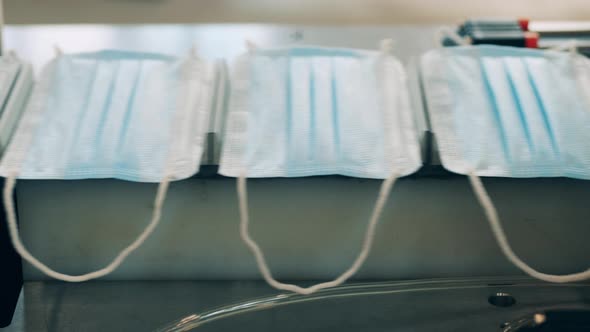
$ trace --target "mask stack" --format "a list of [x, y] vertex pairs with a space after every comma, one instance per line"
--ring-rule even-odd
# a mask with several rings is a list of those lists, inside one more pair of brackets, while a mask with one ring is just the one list
[[433, 131], [436, 137], [443, 166], [453, 172], [469, 175], [471, 183], [483, 207], [502, 250], [513, 263], [532, 276], [546, 281], [559, 282], [578, 281], [590, 277], [590, 271], [564, 276], [554, 276], [535, 271], [514, 254], [507, 241], [495, 209], [478, 176], [521, 177], [566, 177], [590, 179], [590, 150], [586, 147], [590, 137], [590, 61], [580, 55], [568, 52], [544, 51], [494, 46], [445, 48], [431, 51], [422, 57], [423, 79]]
[[[68, 281], [82, 281], [104, 276], [112, 271], [149, 236], [159, 221], [162, 207], [169, 181], [186, 178], [198, 172], [211, 108], [215, 75], [215, 67], [193, 56], [181, 59], [155, 54], [105, 51], [98, 53], [59, 55], [45, 67], [29, 101], [22, 119], [0, 165], [0, 174], [7, 178], [4, 193], [10, 232], [15, 247], [22, 257], [52, 277]], [[140, 236], [126, 248], [106, 268], [80, 276], [70, 276], [53, 271], [35, 258], [24, 248], [19, 237], [11, 194], [17, 177], [23, 179], [70, 179], [113, 178], [135, 181], [160, 183], [151, 222]]]
[[[58, 56], [44, 69], [29, 99], [31, 69], [13, 57], [0, 58], [0, 100], [4, 101], [0, 123], [0, 148], [4, 150], [14, 123], [23, 115], [0, 164], [0, 176], [7, 177], [3, 195], [10, 235], [16, 251], [34, 266], [55, 279], [76, 282], [99, 278], [113, 271], [146, 240], [158, 224], [169, 183], [198, 173], [217, 82], [219, 98], [223, 98], [217, 67], [194, 56], [178, 58], [155, 54], [108, 51]], [[419, 135], [415, 125], [404, 68], [392, 54], [386, 41], [380, 51], [307, 47], [251, 50], [238, 58], [233, 68], [230, 104], [224, 131], [219, 174], [237, 178], [241, 237], [255, 257], [262, 276], [274, 288], [306, 294], [343, 283], [360, 269], [370, 252], [376, 228], [391, 189], [397, 178], [414, 173], [421, 167]], [[465, 46], [432, 50], [422, 57], [421, 69], [430, 118], [444, 168], [468, 176], [499, 244], [509, 260], [531, 276], [551, 282], [570, 282], [590, 278], [590, 270], [570, 275], [558, 276], [538, 272], [522, 261], [511, 249], [491, 200], [478, 176], [519, 177], [567, 177], [590, 179], [590, 151], [585, 143], [590, 141], [590, 60], [573, 53], [492, 46]], [[384, 180], [368, 223], [361, 251], [349, 268], [334, 280], [306, 287], [278, 282], [271, 273], [261, 248], [250, 235], [246, 178], [297, 177], [335, 175]], [[131, 181], [159, 183], [152, 218], [145, 230], [106, 267], [84, 275], [72, 276], [56, 272], [32, 256], [20, 241], [12, 197], [16, 179], [74, 179], [113, 178]]]
[[[309, 47], [263, 50], [254, 49], [237, 59], [232, 80], [232, 96], [220, 165], [220, 174], [238, 178], [242, 238], [255, 256], [263, 277], [273, 287], [305, 294], [342, 283], [359, 269], [368, 254], [376, 225], [390, 189], [397, 177], [414, 173], [421, 165], [418, 138], [413, 121], [404, 69], [400, 62], [386, 52], [379, 52]], [[248, 233], [248, 215], [246, 191], [246, 177], [295, 177], [335, 174], [365, 178], [385, 179], [369, 225], [361, 253], [349, 269], [333, 281], [306, 288], [278, 282], [272, 277], [261, 250]]]

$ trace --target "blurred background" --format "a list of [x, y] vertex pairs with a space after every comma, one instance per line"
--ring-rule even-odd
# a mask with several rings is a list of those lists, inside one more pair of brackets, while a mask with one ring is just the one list
[[253, 22], [293, 23], [298, 24], [329, 24], [456, 23], [468, 18], [501, 16], [508, 17], [524, 16], [534, 20], [580, 20], [590, 18], [590, 7], [587, 0], [497, 0], [493, 1], [437, 0], [293, 0], [4, 0], [7, 24], [16, 24], [118, 23], [125, 24], [142, 23]]

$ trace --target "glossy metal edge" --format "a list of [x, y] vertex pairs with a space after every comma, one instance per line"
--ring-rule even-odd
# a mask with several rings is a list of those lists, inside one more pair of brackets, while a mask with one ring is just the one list
[[283, 293], [272, 296], [249, 300], [217, 308], [200, 313], [191, 314], [160, 328], [155, 332], [181, 332], [193, 330], [201, 325], [240, 314], [268, 309], [291, 304], [315, 301], [331, 298], [402, 293], [461, 289], [469, 289], [486, 287], [501, 286], [506, 288], [515, 287], [574, 287], [579, 286], [590, 287], [590, 283], [562, 284], [552, 284], [525, 277], [484, 277], [482, 278], [436, 279], [366, 283], [356, 283], [329, 289], [325, 289], [309, 295], [302, 295], [294, 293]]

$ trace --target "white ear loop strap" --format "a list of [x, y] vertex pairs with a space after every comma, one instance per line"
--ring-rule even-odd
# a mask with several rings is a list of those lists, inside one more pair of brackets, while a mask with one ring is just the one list
[[481, 205], [490, 224], [493, 233], [502, 251], [511, 262], [527, 274], [533, 277], [547, 282], [560, 283], [575, 282], [584, 280], [590, 278], [590, 269], [583, 272], [565, 275], [552, 275], [539, 272], [532, 268], [524, 262], [515, 254], [510, 245], [501, 225], [497, 212], [479, 177], [472, 173], [468, 173], [469, 179], [478, 200]]
[[254, 255], [259, 269], [263, 277], [268, 284], [276, 289], [290, 291], [305, 295], [313, 293], [321, 289], [338, 286], [343, 283], [358, 271], [368, 256], [373, 243], [376, 227], [391, 190], [397, 178], [397, 174], [393, 174], [382, 183], [378, 198], [371, 216], [360, 252], [354, 262], [347, 270], [334, 280], [317, 284], [306, 288], [291, 284], [282, 283], [273, 278], [263, 253], [256, 241], [250, 236], [248, 228], [249, 224], [249, 218], [247, 194], [246, 179], [246, 175], [240, 175], [237, 180], [237, 190], [239, 202], [240, 222], [240, 236], [244, 242]]
[[127, 247], [123, 250], [104, 268], [86, 274], [75, 276], [60, 273], [53, 270], [30, 254], [21, 241], [16, 220], [15, 210], [12, 197], [16, 181], [16, 177], [13, 175], [5, 179], [5, 184], [3, 194], [3, 199], [5, 207], [10, 236], [15, 250], [27, 261], [42, 272], [51, 277], [59, 280], [71, 282], [81, 282], [102, 277], [112, 272], [124, 261], [126, 257], [143, 244], [146, 239], [150, 236], [160, 221], [163, 203], [166, 196], [170, 180], [167, 176], [160, 182], [155, 199], [151, 220], [147, 226], [137, 238]]

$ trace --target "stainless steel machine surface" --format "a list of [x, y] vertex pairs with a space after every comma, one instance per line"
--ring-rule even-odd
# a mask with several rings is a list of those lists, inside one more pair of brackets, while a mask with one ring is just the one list
[[589, 284], [575, 285], [546, 284], [524, 278], [471, 278], [467, 279], [444, 279], [370, 283], [366, 284], [353, 283], [336, 289], [326, 290], [307, 297], [291, 294], [278, 294], [259, 281], [221, 282], [215, 281], [118, 281], [69, 284], [54, 282], [26, 282], [12, 326], [1, 332], [148, 331], [168, 332], [191, 331], [362, 331], [462, 332], [473, 331], [489, 332], [512, 331], [505, 328], [535, 314], [542, 314], [550, 310], [588, 310], [590, 303], [590, 288]]

